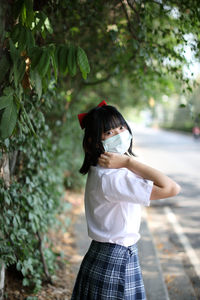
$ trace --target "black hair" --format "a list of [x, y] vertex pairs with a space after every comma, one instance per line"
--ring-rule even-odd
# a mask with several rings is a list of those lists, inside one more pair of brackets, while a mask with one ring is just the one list
[[[83, 148], [85, 152], [85, 156], [82, 167], [80, 169], [80, 173], [85, 174], [89, 171], [90, 166], [96, 166], [100, 155], [105, 152], [101, 141], [102, 139], [102, 133], [103, 133], [120, 126], [126, 126], [131, 135], [132, 135], [131, 129], [119, 111], [115, 107], [108, 105], [104, 105], [106, 106], [96, 107], [90, 110], [83, 120], [83, 125], [85, 128], [85, 132], [83, 140]], [[130, 147], [128, 150], [128, 154], [134, 155], [132, 151], [132, 138], [131, 140]]]

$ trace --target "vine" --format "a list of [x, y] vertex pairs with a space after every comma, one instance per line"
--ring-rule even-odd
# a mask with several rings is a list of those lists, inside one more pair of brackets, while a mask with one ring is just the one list
[[[59, 74], [75, 76], [80, 68], [83, 78], [87, 78], [90, 69], [86, 54], [80, 46], [71, 43], [59, 44], [46, 40], [53, 32], [49, 19], [43, 11], [34, 10], [34, 4], [32, 0], [23, 1], [14, 1], [13, 12], [13, 19], [4, 30], [3, 49], [0, 59], [0, 66], [1, 74], [0, 81], [2, 93], [0, 99], [0, 163], [1, 167], [0, 190], [0, 253], [1, 259], [6, 267], [14, 264], [17, 270], [23, 274], [23, 285], [31, 287], [36, 291], [40, 288], [43, 281], [52, 282], [56, 256], [49, 246], [50, 242], [47, 236], [48, 229], [56, 224], [56, 215], [61, 207], [60, 200], [64, 191], [64, 171], [60, 163], [61, 152], [51, 142], [56, 139], [52, 131], [57, 129], [56, 125], [51, 129], [45, 117], [57, 106], [52, 96]], [[57, 141], [62, 136], [62, 126], [58, 122], [59, 130], [56, 135]], [[6, 182], [5, 160], [9, 179]], [[5, 9], [5, 14], [12, 8], [8, 5]], [[63, 98], [62, 104], [67, 100]], [[62, 117], [61, 113], [58, 117]]]

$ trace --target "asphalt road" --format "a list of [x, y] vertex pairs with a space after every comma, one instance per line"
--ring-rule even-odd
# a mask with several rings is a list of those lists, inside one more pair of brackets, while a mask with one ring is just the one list
[[132, 128], [134, 137], [134, 144], [133, 149], [139, 160], [149, 165], [158, 169], [179, 183], [182, 189], [180, 194], [175, 197], [161, 200], [152, 201], [151, 207], [146, 209], [146, 217], [149, 228], [153, 238], [165, 283], [167, 288], [170, 300], [186, 300], [200, 299], [200, 139], [195, 141], [192, 135], [170, 132], [162, 130], [139, 127], [132, 124]]

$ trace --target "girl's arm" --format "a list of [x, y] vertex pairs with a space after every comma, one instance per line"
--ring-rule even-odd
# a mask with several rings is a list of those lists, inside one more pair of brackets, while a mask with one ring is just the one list
[[150, 199], [154, 200], [171, 197], [177, 195], [180, 191], [180, 187], [177, 183], [161, 172], [147, 165], [137, 161], [134, 157], [130, 157], [125, 155], [121, 155], [114, 153], [106, 152], [100, 156], [99, 161], [99, 165], [103, 167], [112, 168], [122, 168], [124, 167], [144, 178], [153, 181], [154, 183]]

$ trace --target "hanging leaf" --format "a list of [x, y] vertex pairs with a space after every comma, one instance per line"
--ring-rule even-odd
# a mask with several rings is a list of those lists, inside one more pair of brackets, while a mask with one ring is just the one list
[[83, 71], [82, 72], [82, 76], [85, 81], [87, 78], [87, 73]]
[[57, 72], [58, 74], [57, 70], [58, 68], [56, 62], [55, 56], [55, 52], [51, 54], [51, 60], [54, 71], [55, 77], [56, 83], [57, 81]]
[[36, 73], [35, 80], [35, 84], [37, 95], [38, 93], [38, 97], [40, 100], [42, 93], [42, 83], [41, 78], [38, 73], [37, 71]]
[[25, 25], [26, 19], [26, 7], [24, 2], [21, 10], [21, 16], [22, 24]]
[[35, 23], [33, 30], [34, 32], [37, 31], [41, 31], [42, 27], [44, 27], [43, 25], [45, 21], [45, 19], [48, 17], [43, 13], [45, 12], [40, 11], [39, 12], [35, 12], [35, 18], [40, 21], [36, 22], [38, 23]]
[[17, 24], [16, 24], [11, 32], [10, 36], [13, 42], [16, 43], [18, 41], [20, 32], [21, 24], [19, 23]]
[[49, 33], [52, 34], [53, 32], [53, 30], [48, 18], [47, 16], [44, 23], [44, 24]]
[[48, 78], [44, 77], [42, 79], [42, 85], [44, 93], [46, 93], [46, 92], [48, 88], [48, 84], [47, 79]]
[[44, 77], [46, 74], [48, 70], [50, 63], [50, 54], [47, 49], [43, 49], [43, 52], [38, 64], [37, 69], [39, 73], [42, 76], [40, 77]]
[[38, 64], [40, 59], [43, 52], [43, 50], [41, 48], [37, 47], [33, 47], [33, 49], [32, 47], [28, 53], [29, 57], [30, 55], [31, 63], [31, 69], [35, 69]]
[[56, 49], [54, 44], [50, 44], [48, 48], [49, 50], [51, 62], [53, 69], [54, 69], [55, 79], [57, 82], [57, 74], [58, 68], [57, 61], [55, 55], [55, 51]]
[[25, 0], [26, 12], [26, 26], [30, 28], [32, 25], [33, 20], [34, 22], [34, 16], [33, 5], [33, 1], [31, 0]]
[[68, 62], [68, 67], [70, 75], [72, 76], [76, 75], [76, 49], [74, 45], [70, 45], [69, 47], [67, 60]]
[[35, 42], [32, 31], [31, 30], [27, 28], [26, 31], [26, 46], [27, 50], [28, 50], [33, 47], [35, 46]]
[[14, 63], [19, 59], [20, 55], [18, 48], [17, 50], [12, 40], [10, 38], [9, 40], [10, 49], [10, 53], [13, 63]]
[[12, 133], [15, 127], [17, 120], [17, 106], [15, 102], [12, 97], [12, 100], [8, 106], [5, 109], [2, 115], [0, 129], [1, 133], [1, 137], [4, 139], [8, 138]]
[[66, 45], [60, 45], [59, 49], [57, 53], [58, 59], [58, 65], [59, 71], [65, 75], [67, 73], [68, 59], [68, 49]]
[[14, 80], [15, 86], [16, 88], [21, 81], [22, 80], [25, 73], [25, 70], [26, 66], [25, 62], [22, 57], [21, 59], [15, 62], [13, 68], [14, 76]]
[[18, 39], [18, 48], [21, 53], [23, 50], [25, 50], [26, 46], [27, 39], [26, 32], [26, 28], [25, 26], [21, 26], [20, 31], [20, 33]]
[[42, 83], [41, 78], [37, 71], [31, 71], [30, 74], [31, 78], [31, 82], [32, 82], [34, 86], [39, 99], [41, 98], [42, 92]]
[[87, 77], [87, 75], [90, 71], [90, 66], [88, 61], [87, 56], [84, 50], [80, 47], [78, 47], [77, 54], [77, 62], [78, 64], [83, 77], [85, 80]]

